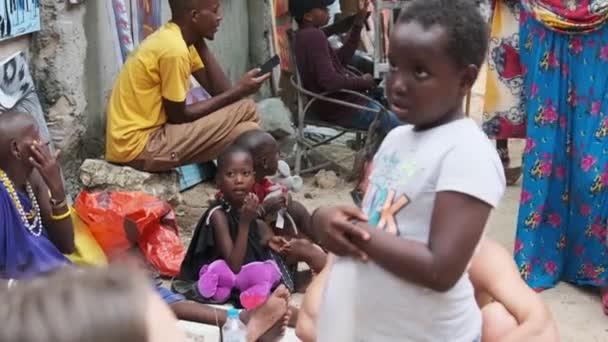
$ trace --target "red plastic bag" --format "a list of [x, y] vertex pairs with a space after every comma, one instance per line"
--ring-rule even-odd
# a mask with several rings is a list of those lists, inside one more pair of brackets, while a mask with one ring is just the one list
[[168, 276], [176, 276], [179, 272], [181, 264], [185, 255], [185, 250], [179, 238], [178, 229], [174, 212], [169, 204], [155, 197], [139, 192], [103, 192], [91, 193], [84, 191], [79, 196], [74, 207], [81, 219], [88, 225], [91, 232], [110, 260], [123, 254], [134, 246], [138, 246], [148, 261], [162, 274]]

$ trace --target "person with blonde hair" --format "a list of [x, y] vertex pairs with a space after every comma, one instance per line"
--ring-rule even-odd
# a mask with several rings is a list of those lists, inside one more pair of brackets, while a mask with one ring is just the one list
[[0, 290], [0, 342], [94, 342], [117, 341], [142, 342], [170, 341], [175, 342], [185, 341], [185, 335], [176, 327], [177, 319], [168, 307], [153, 290], [143, 275], [138, 275], [126, 269], [121, 268], [80, 270], [65, 268], [46, 278], [38, 278], [30, 282], [19, 282], [7, 289]]
[[[115, 266], [110, 268], [95, 268], [87, 269], [63, 268], [46, 277], [40, 277], [30, 281], [0, 281], [0, 342], [96, 342], [117, 341], [140, 342], [180, 342], [186, 340], [183, 332], [177, 329], [177, 315], [185, 310], [178, 310], [164, 302], [143, 272], [136, 271], [131, 267]], [[290, 316], [278, 316], [268, 308], [282, 301], [276, 290], [269, 302], [276, 302], [249, 313], [247, 342], [260, 340], [275, 341], [281, 338]], [[185, 303], [190, 305], [189, 313], [198, 315], [208, 307], [195, 303]], [[217, 316], [226, 315], [217, 310]], [[287, 292], [282, 286], [278, 291]], [[280, 322], [273, 324], [279, 318], [283, 318]]]

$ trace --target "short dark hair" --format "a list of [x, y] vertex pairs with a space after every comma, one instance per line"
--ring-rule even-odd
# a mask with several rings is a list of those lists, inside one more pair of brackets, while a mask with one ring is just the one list
[[303, 23], [303, 19], [306, 14], [310, 12], [314, 9], [325, 9], [332, 5], [336, 0], [288, 0], [288, 10], [290, 14], [300, 26]]
[[245, 147], [237, 144], [233, 144], [228, 147], [218, 156], [217, 161], [217, 169], [218, 173], [224, 170], [226, 163], [230, 157], [236, 154], [242, 153], [246, 154], [250, 157], [253, 163], [251, 152]]
[[184, 13], [184, 12], [189, 10], [195, 7], [197, 1], [201, 1], [199, 0], [169, 0], [169, 4], [173, 18], [178, 17]]
[[270, 147], [276, 147], [278, 150], [278, 145], [276, 141], [273, 136], [269, 133], [265, 131], [256, 129], [257, 130], [251, 130], [241, 134], [235, 141], [234, 144], [239, 145], [243, 147], [251, 154], [254, 159], [257, 158], [268, 151]]
[[489, 36], [488, 26], [474, 0], [414, 0], [404, 6], [398, 19], [398, 23], [404, 23], [417, 22], [426, 29], [436, 25], [443, 27], [448, 35], [447, 52], [455, 63], [462, 68], [472, 64], [481, 67], [487, 52]]

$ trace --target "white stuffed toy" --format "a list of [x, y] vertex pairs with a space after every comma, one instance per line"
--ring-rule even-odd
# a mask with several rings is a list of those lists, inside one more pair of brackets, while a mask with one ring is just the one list
[[[295, 175], [291, 176], [291, 171], [289, 166], [284, 160], [279, 160], [277, 170], [278, 170], [277, 174], [270, 179], [275, 184], [269, 188], [269, 192], [263, 201], [280, 196], [287, 196], [288, 191], [298, 192], [302, 190], [303, 186], [303, 179], [299, 176]], [[297, 234], [297, 229], [295, 223], [288, 213], [286, 208], [282, 208], [277, 214], [276, 227], [282, 229], [284, 228], [285, 219], [289, 219]]]

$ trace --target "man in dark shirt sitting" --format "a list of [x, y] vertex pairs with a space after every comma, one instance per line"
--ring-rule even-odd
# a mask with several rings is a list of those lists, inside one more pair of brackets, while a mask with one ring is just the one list
[[[340, 49], [334, 51], [331, 47], [325, 32], [319, 29], [328, 24], [329, 18], [328, 6], [336, 0], [289, 0], [290, 12], [300, 27], [295, 36], [295, 57], [304, 88], [315, 93], [334, 92], [343, 89], [364, 92], [376, 88], [376, 83], [371, 75], [358, 76], [348, 70], [346, 66], [352, 59], [360, 40], [362, 28], [367, 17], [368, 0], [354, 19], [348, 38]], [[375, 117], [375, 112], [350, 108], [318, 100], [312, 108], [313, 113], [320, 119], [344, 127], [367, 129]], [[351, 94], [338, 93], [329, 95], [334, 98], [378, 110], [378, 105]], [[381, 133], [385, 134], [401, 123], [393, 113], [387, 112], [380, 124]]]

